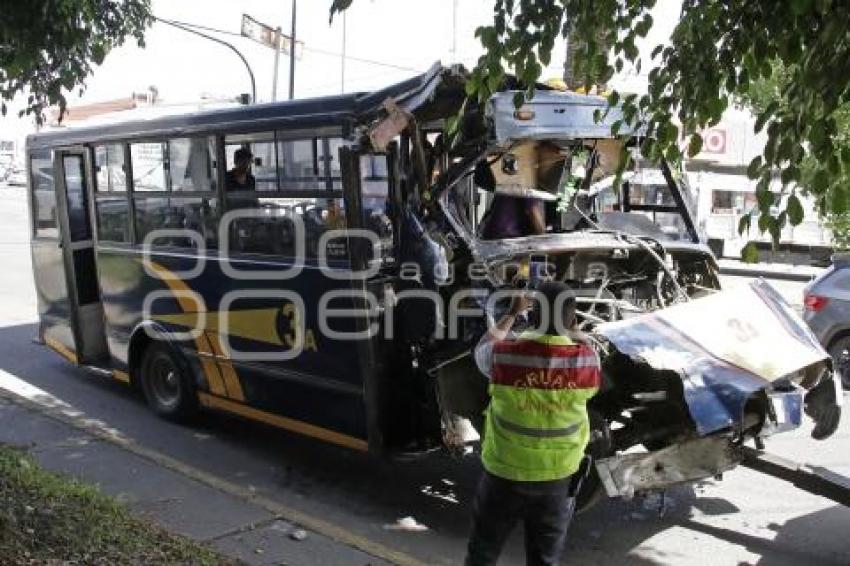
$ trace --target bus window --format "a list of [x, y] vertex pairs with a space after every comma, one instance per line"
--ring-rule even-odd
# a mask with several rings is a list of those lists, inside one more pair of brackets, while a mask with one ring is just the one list
[[[218, 202], [213, 191], [215, 186], [213, 138], [200, 137], [196, 138], [176, 138], [163, 142], [130, 144], [133, 173], [133, 197], [135, 205], [135, 223], [138, 243], [143, 243], [147, 239], [154, 246], [197, 247], [202, 244], [208, 248], [217, 248], [218, 212]], [[187, 230], [186, 236], [174, 235], [173, 230]], [[157, 235], [155, 230], [169, 230], [169, 234]]]
[[[319, 245], [322, 235], [331, 230], [344, 230], [347, 225], [343, 198], [313, 198], [269, 197], [261, 196], [257, 199], [260, 215], [235, 219], [230, 229], [230, 251], [295, 257], [296, 251], [296, 215], [304, 227], [304, 253], [307, 258], [314, 259], [319, 256]], [[342, 238], [333, 238], [327, 242], [326, 254], [329, 260], [348, 258], [347, 242]]]
[[72, 242], [88, 241], [92, 240], [91, 227], [87, 202], [85, 179], [85, 168], [83, 156], [74, 154], [62, 156], [62, 161], [65, 185], [66, 202], [69, 231], [69, 237]]
[[362, 155], [360, 159], [361, 185], [363, 218], [363, 227], [375, 233], [380, 243], [380, 250], [375, 250], [376, 255], [380, 252], [379, 257], [374, 257], [384, 263], [392, 261], [393, 240], [393, 225], [390, 219], [391, 211], [387, 165], [387, 157], [383, 155]]
[[[216, 198], [158, 196], [154, 197], [137, 198], [135, 203], [136, 229], [139, 242], [144, 242], [147, 238], [150, 244], [156, 246], [197, 247], [201, 241], [206, 248], [217, 248], [217, 231], [218, 207]], [[186, 230], [186, 236], [181, 236], [170, 232], [162, 237], [155, 235], [155, 230]]]
[[[229, 193], [249, 191], [279, 191], [275, 145], [275, 136], [273, 132], [242, 135], [233, 135], [225, 137], [225, 156], [226, 162], [225, 191]], [[236, 163], [238, 156], [240, 163]], [[245, 159], [251, 160], [246, 163]]]
[[32, 217], [35, 231], [35, 236], [42, 237], [58, 238], [56, 203], [56, 198], [54, 182], [52, 153], [48, 151], [32, 152], [31, 161], [31, 178], [33, 213]]
[[127, 182], [125, 174], [124, 159], [124, 147], [120, 144], [113, 144], [109, 145], [97, 146], [95, 149], [95, 170], [96, 192], [126, 192], [127, 188]]
[[281, 186], [281, 190], [288, 191], [309, 191], [335, 189], [341, 190], [341, 175], [338, 157], [338, 149], [343, 143], [342, 139], [314, 138], [310, 139], [301, 139], [281, 140], [278, 144], [278, 160]]
[[166, 182], [166, 173], [167, 163], [166, 144], [159, 142], [153, 143], [139, 143], [131, 145], [131, 155], [133, 175], [133, 191], [138, 192], [163, 192], [168, 190]]
[[214, 171], [214, 140], [205, 138], [179, 138], [168, 141], [169, 163], [169, 169], [172, 191], [208, 191], [215, 190]]
[[126, 243], [130, 241], [130, 233], [129, 208], [126, 194], [127, 188], [127, 182], [124, 163], [124, 147], [120, 143], [95, 147], [94, 151], [95, 159], [95, 205], [97, 221], [97, 235], [99, 241], [119, 242]]
[[328, 142], [328, 154], [327, 152], [332, 188], [335, 190], [342, 190], [341, 168], [339, 160], [339, 149], [343, 146], [348, 144], [349, 142], [339, 138], [331, 138], [327, 140]]
[[[317, 258], [322, 252], [319, 247], [321, 237], [327, 232], [333, 230], [346, 230], [347, 223], [343, 198], [314, 199], [303, 199], [294, 209], [300, 216], [303, 222], [305, 231], [305, 255], [309, 258]], [[343, 237], [326, 239], [326, 247], [324, 251], [328, 260], [335, 260], [346, 259], [348, 255], [347, 239]]]

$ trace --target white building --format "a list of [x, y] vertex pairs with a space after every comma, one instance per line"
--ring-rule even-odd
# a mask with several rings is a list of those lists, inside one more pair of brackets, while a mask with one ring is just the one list
[[[743, 245], [752, 240], [770, 242], [769, 234], [760, 234], [757, 227], [757, 217], [753, 218], [750, 234], [738, 235], [739, 219], [749, 211], [757, 210], [755, 191], [757, 182], [747, 178], [746, 169], [752, 159], [762, 154], [767, 137], [764, 131], [756, 135], [753, 130], [755, 119], [749, 111], [734, 108], [727, 111], [720, 124], [703, 132], [703, 151], [687, 163], [689, 185], [694, 189], [697, 205], [697, 222], [710, 238], [723, 239], [725, 256], [738, 256]], [[805, 214], [803, 223], [795, 227], [788, 225], [783, 229], [780, 242], [808, 246], [827, 246], [831, 244], [831, 233], [823, 225], [815, 209], [813, 199], [800, 195]], [[770, 188], [777, 194], [777, 211], [782, 210], [787, 196], [782, 195], [781, 183], [777, 179]]]

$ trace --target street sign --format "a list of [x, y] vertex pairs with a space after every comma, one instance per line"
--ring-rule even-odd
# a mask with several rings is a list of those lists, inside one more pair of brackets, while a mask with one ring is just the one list
[[[241, 28], [241, 35], [247, 37], [272, 49], [275, 49], [278, 30], [268, 25], [254, 19], [246, 14], [243, 14]], [[290, 53], [292, 42], [290, 36], [280, 33], [279, 38], [280, 51], [286, 54]], [[296, 41], [296, 49], [295, 54], [298, 59], [302, 57], [304, 45], [302, 41]]]

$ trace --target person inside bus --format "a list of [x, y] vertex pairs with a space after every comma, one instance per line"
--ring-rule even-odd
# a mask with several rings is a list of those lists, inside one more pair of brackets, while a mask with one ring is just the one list
[[495, 193], [491, 204], [482, 221], [480, 230], [482, 239], [491, 240], [520, 237], [546, 233], [544, 204], [542, 200], [523, 196], [515, 196], [503, 193], [498, 190], [496, 178], [486, 161], [481, 161], [476, 168], [474, 174], [474, 180], [475, 184], [486, 191]]
[[565, 162], [563, 151], [557, 144], [547, 141], [519, 144], [501, 158], [501, 168], [495, 172], [491, 167], [497, 163], [482, 162], [475, 168], [474, 181], [480, 188], [494, 193], [491, 205], [481, 223], [480, 234], [483, 239], [492, 240], [544, 234], [547, 230], [547, 216], [555, 220], [555, 205]]
[[235, 151], [234, 156], [234, 167], [225, 174], [225, 187], [227, 191], [238, 191], [255, 190], [256, 182], [251, 170], [253, 156], [249, 148], [243, 147]]

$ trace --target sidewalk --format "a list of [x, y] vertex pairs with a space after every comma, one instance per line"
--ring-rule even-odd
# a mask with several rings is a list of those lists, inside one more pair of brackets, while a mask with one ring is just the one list
[[[174, 532], [208, 544], [223, 554], [251, 564], [266, 565], [296, 564], [300, 566], [341, 564], [348, 565], [374, 565], [390, 563], [340, 541], [295, 524], [283, 518], [292, 514], [277, 512], [267, 503], [240, 496], [235, 488], [217, 489], [213, 478], [194, 477], [191, 468], [182, 469], [178, 462], [158, 461], [155, 455], [116, 436], [114, 441], [105, 433], [46, 408], [4, 393], [0, 400], [0, 442], [27, 449], [38, 463], [46, 469], [99, 485], [102, 491], [119, 499], [132, 511]], [[324, 532], [334, 532], [331, 525]]]

